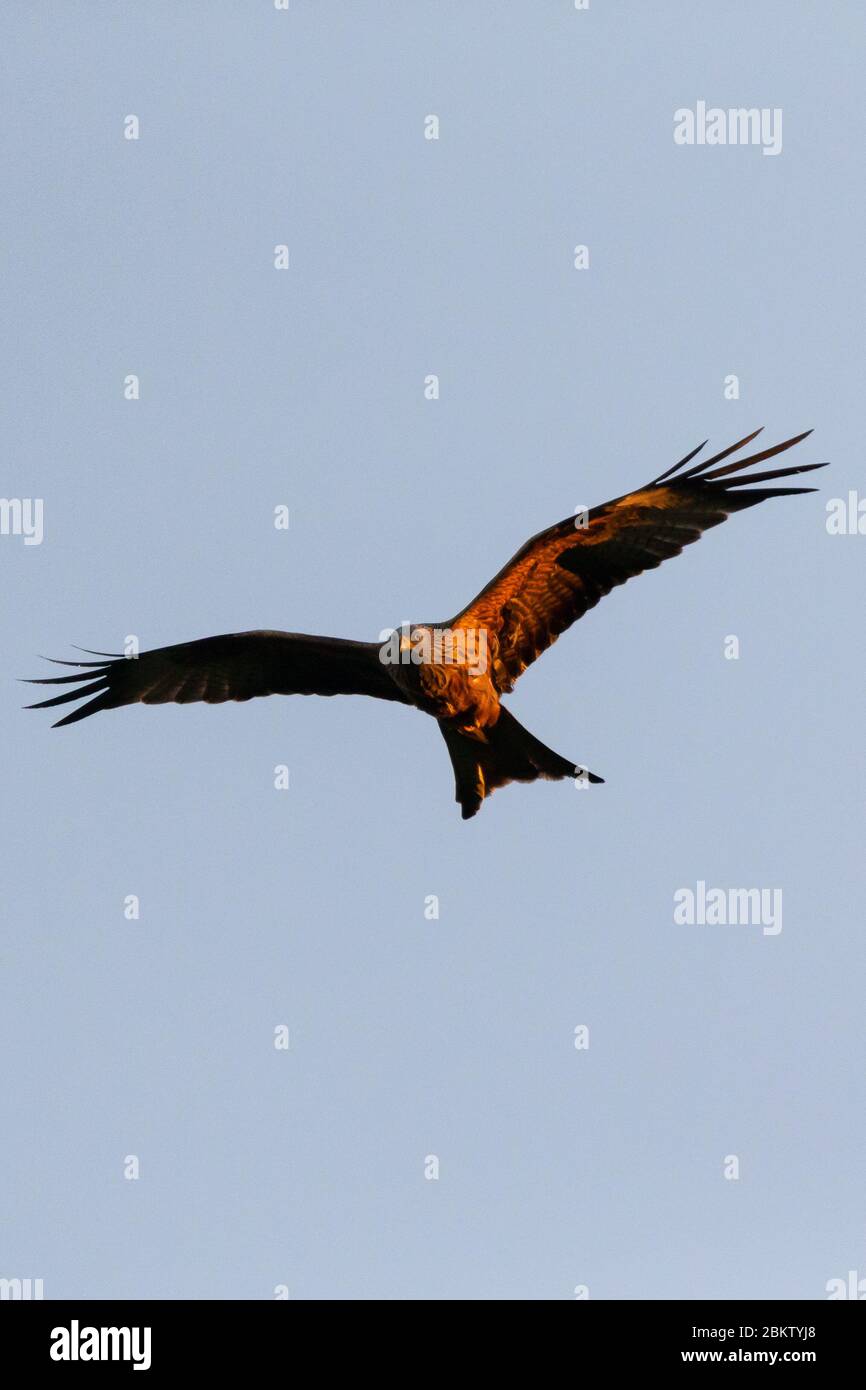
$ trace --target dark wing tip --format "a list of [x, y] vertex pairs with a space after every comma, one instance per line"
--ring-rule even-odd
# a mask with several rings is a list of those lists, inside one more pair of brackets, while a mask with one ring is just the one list
[[76, 722], [110, 706], [108, 701], [104, 695], [97, 695], [94, 699], [52, 724], [50, 728], [59, 728]]
[[704, 478], [715, 478], [740, 471], [752, 465], [764, 461], [790, 449], [808, 436], [812, 431], [806, 431], [771, 447], [729, 464], [722, 468], [713, 468], [711, 473], [707, 471], [710, 467], [733, 450], [728, 450], [712, 459], [707, 461], [697, 470], [689, 470], [697, 476]]
[[677, 463], [652, 480], [652, 486], [676, 474], [678, 481], [698, 473], [727, 457], [752, 442], [762, 431], [765, 427], [761, 426], [737, 442], [711, 458], [700, 462], [687, 469], [686, 465], [706, 446], [707, 440], [689, 453]]
[[[747, 484], [771, 480], [777, 478], [793, 476], [826, 467], [827, 463], [812, 464], [769, 470], [749, 474], [739, 477], [730, 477], [724, 486], [728, 488], [740, 488]], [[715, 480], [718, 475], [715, 472], [707, 475], [704, 480], [709, 481]], [[726, 469], [719, 472], [724, 473]]]
[[[83, 663], [63, 661], [45, 657], [51, 663], [77, 667], [74, 674], [55, 677], [23, 678], [23, 683], [47, 685], [71, 685], [75, 687], [49, 698], [24, 706], [24, 709], [45, 709], [93, 696], [81, 706], [54, 723], [51, 727], [55, 728], [76, 722], [102, 709], [109, 708], [116, 702], [111, 695], [111, 675], [113, 663], [104, 661]], [[123, 658], [115, 657], [115, 662]]]
[[670, 468], [653, 480], [653, 486], [669, 478], [673, 482], [682, 482], [692, 478], [713, 479], [734, 473], [785, 451], [809, 437], [814, 432], [811, 428], [764, 450], [720, 468], [715, 466], [752, 443], [763, 430], [761, 426], [722, 451], [687, 468], [685, 466], [701, 449], [694, 450], [677, 464]]
[[104, 667], [105, 661], [83, 663], [64, 660], [60, 659], [50, 658], [41, 654], [38, 654], [41, 659], [51, 662], [53, 664], [58, 664], [78, 668]]
[[694, 448], [675, 464], [666, 470], [652, 481], [655, 483], [659, 482], [668, 477], [679, 469], [682, 468], [698, 455], [708, 442], [708, 438]]
[[88, 695], [106, 692], [109, 683], [104, 678], [101, 678], [70, 691], [66, 691], [61, 694], [24, 707], [28, 709], [35, 709], [50, 708], [82, 698]]

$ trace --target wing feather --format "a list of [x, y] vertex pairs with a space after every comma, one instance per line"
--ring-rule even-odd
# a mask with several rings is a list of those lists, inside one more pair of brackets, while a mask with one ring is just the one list
[[823, 462], [743, 474], [743, 470], [782, 453], [807, 437], [811, 430], [720, 468], [715, 466], [752, 442], [760, 431], [755, 431], [704, 462], [685, 467], [705, 446], [701, 445], [645, 487], [592, 509], [584, 518], [569, 517], [530, 539], [462, 612], [452, 620], [449, 626], [486, 628], [492, 654], [492, 673], [499, 691], [507, 692], [525, 668], [553, 643], [559, 635], [615, 587], [674, 556], [733, 513], [773, 497], [816, 490], [802, 487], [747, 487], [824, 467]]
[[265, 631], [216, 636], [145, 652], [134, 658], [110, 655], [106, 662], [59, 663], [80, 667], [77, 675], [44, 678], [30, 683], [50, 685], [73, 684], [77, 687], [28, 707], [48, 708], [89, 696], [93, 698], [57, 722], [55, 727], [70, 724], [104, 709], [140, 702], [144, 704], [241, 701], [273, 694], [361, 694], [404, 702], [406, 698], [388, 674], [387, 667], [379, 659], [379, 645], [301, 634]]

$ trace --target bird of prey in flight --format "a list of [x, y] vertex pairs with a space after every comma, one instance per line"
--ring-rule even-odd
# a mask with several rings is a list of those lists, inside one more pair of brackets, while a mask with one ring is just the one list
[[51, 707], [86, 696], [92, 697], [54, 726], [68, 725], [99, 711], [139, 702], [144, 704], [241, 701], [272, 694], [361, 694], [408, 704], [436, 718], [451, 758], [463, 819], [474, 816], [487, 795], [509, 782], [568, 778], [596, 782], [604, 780], [543, 745], [500, 703], [522, 673], [566, 629], [618, 585], [676, 555], [728, 515], [774, 497], [811, 492], [814, 488], [762, 486], [768, 482], [826, 466], [820, 463], [743, 472], [799, 443], [811, 430], [734, 462], [721, 462], [753, 442], [760, 430], [701, 463], [692, 463], [704, 444], [644, 487], [562, 521], [530, 539], [464, 609], [446, 624], [407, 624], [385, 644], [275, 631], [256, 631], [215, 636], [144, 652], [134, 658], [105, 653], [89, 653], [108, 660], [57, 663], [80, 668], [79, 672], [33, 683], [76, 684], [76, 688], [27, 708]]

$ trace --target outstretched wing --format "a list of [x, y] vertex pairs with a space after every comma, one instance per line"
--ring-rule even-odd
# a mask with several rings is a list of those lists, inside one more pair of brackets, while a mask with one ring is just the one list
[[740, 475], [742, 470], [777, 455], [807, 437], [809, 431], [734, 463], [713, 467], [755, 439], [760, 429], [702, 463], [686, 467], [702, 448], [703, 444], [643, 488], [590, 510], [584, 517], [570, 517], [530, 539], [478, 596], [451, 622], [450, 627], [483, 627], [496, 638], [492, 653], [492, 676], [499, 691], [509, 691], [522, 671], [614, 587], [673, 556], [732, 513], [773, 497], [815, 491], [811, 488], [759, 487], [744, 490], [744, 484], [761, 483], [827, 466], [811, 464]]
[[241, 701], [272, 694], [361, 694], [405, 702], [405, 697], [387, 673], [387, 667], [379, 660], [379, 645], [269, 630], [216, 636], [141, 653], [136, 659], [95, 652], [109, 660], [82, 663], [58, 662], [83, 668], [77, 674], [34, 681], [40, 684], [77, 683], [76, 688], [26, 708], [50, 708], [88, 695], [94, 698], [57, 722], [54, 727], [70, 724], [99, 711], [137, 702], [144, 704]]

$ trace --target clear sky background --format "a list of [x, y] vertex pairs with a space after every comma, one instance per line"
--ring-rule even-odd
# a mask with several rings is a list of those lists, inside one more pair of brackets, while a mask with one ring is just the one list
[[[270, 1298], [281, 1284], [296, 1298], [570, 1298], [584, 1284], [593, 1298], [824, 1297], [827, 1280], [866, 1270], [863, 640], [865, 536], [827, 534], [826, 500], [864, 492], [864, 13], [853, 3], [538, 3], [246, 3], [135, 2], [7, 5], [2, 11], [3, 496], [44, 498], [44, 543], [2, 535], [2, 827], [0, 1277], [43, 1277], [46, 1297]], [[133, 633], [144, 648], [259, 626], [369, 638], [405, 618], [446, 620], [534, 533], [573, 511], [642, 485], [708, 435], [717, 450], [764, 423], [769, 443], [814, 426], [796, 461], [833, 460], [814, 496], [777, 501], [733, 519], [676, 560], [612, 593], [521, 679], [509, 706], [547, 744], [604, 775], [605, 787], [509, 786], [463, 824], [439, 731], [415, 711], [359, 698], [123, 709], [56, 732], [13, 678], [57, 673], [37, 656], [75, 657], [70, 643], [114, 651]], [[784, 149], [677, 147], [673, 112], [696, 104], [782, 108]], [[783, 927], [676, 925], [673, 893], [697, 884], [783, 890]], [[289, 791], [273, 789], [275, 765], [289, 766]], [[279, 503], [292, 511], [288, 533], [272, 526]], [[278, 243], [290, 246], [290, 270], [273, 268]], [[128, 373], [140, 377], [140, 400], [123, 399]], [[127, 115], [139, 116], [140, 140], [122, 138]], [[589, 269], [573, 269], [576, 244], [590, 247]]]

